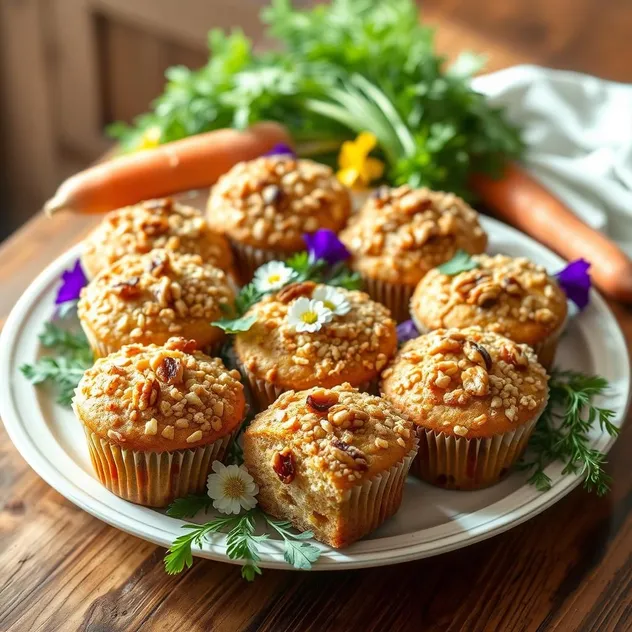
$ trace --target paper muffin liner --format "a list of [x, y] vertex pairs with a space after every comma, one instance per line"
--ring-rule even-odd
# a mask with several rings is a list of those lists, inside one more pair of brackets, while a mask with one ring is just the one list
[[500, 481], [521, 456], [526, 448], [530, 437], [537, 422], [539, 416], [515, 429], [490, 438], [473, 438], [457, 437], [429, 429], [417, 427], [417, 435], [420, 441], [418, 455], [411, 468], [412, 474], [432, 484], [446, 489], [473, 490], [490, 486]]
[[257, 268], [262, 265], [271, 261], [284, 261], [290, 257], [293, 253], [285, 251], [263, 249], [244, 244], [231, 240], [231, 246], [235, 255], [236, 265], [242, 283], [245, 284], [251, 281]]
[[223, 460], [237, 431], [210, 444], [193, 449], [187, 449], [164, 452], [150, 452], [125, 449], [114, 443], [98, 436], [84, 425], [92, 464], [100, 481], [109, 491], [126, 500], [141, 505], [152, 507], [165, 507], [176, 498], [205, 491], [207, 478], [214, 460]]
[[[267, 381], [256, 376], [237, 361], [237, 366], [240, 372], [246, 381], [253, 399], [253, 402], [259, 411], [264, 410], [274, 403], [280, 395], [290, 389], [285, 388]], [[378, 384], [378, 377], [368, 381], [364, 382], [357, 386], [358, 390], [372, 394], [377, 394]], [[318, 387], [318, 384], [313, 385]]]
[[342, 508], [341, 522], [344, 526], [340, 546], [345, 546], [357, 540], [376, 529], [387, 519], [396, 513], [401, 503], [404, 483], [418, 450], [418, 439], [415, 438], [414, 447], [399, 463], [394, 464], [391, 468], [352, 488]]
[[409, 306], [415, 287], [414, 285], [397, 284], [375, 279], [362, 275], [363, 286], [366, 292], [370, 295], [372, 299], [383, 304], [390, 310], [393, 317], [398, 323], [410, 319]]

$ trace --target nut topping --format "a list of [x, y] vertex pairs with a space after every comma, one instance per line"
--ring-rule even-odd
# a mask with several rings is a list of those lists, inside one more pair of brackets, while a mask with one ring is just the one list
[[321, 391], [308, 395], [306, 401], [308, 409], [317, 413], [325, 413], [333, 406], [338, 403], [338, 395], [332, 391], [327, 392]]
[[303, 281], [305, 282], [293, 283], [280, 290], [277, 295], [277, 299], [283, 303], [287, 304], [300, 297], [311, 297], [312, 294], [316, 285], [314, 282], [308, 281]]
[[504, 345], [500, 352], [501, 359], [520, 370], [525, 370], [528, 368], [529, 360], [522, 348], [517, 345]]
[[276, 452], [272, 460], [272, 467], [282, 483], [287, 484], [291, 483], [295, 477], [295, 459], [292, 452], [289, 448], [285, 448], [280, 452]]
[[130, 300], [136, 298], [140, 295], [141, 290], [138, 286], [139, 282], [139, 277], [134, 277], [127, 281], [121, 282], [114, 285], [113, 288], [124, 300]]
[[341, 440], [335, 438], [331, 440], [331, 445], [342, 452], [350, 458], [345, 460], [349, 465], [355, 469], [362, 471], [366, 471], [368, 469], [368, 465], [365, 454], [357, 448]]
[[489, 393], [489, 374], [479, 365], [467, 368], [463, 371], [461, 376], [463, 387], [466, 392], [478, 397], [483, 397]]
[[492, 364], [492, 360], [486, 349], [481, 345], [473, 341], [467, 341], [463, 348], [465, 356], [471, 361], [481, 366], [485, 366], [488, 371], [491, 370]]

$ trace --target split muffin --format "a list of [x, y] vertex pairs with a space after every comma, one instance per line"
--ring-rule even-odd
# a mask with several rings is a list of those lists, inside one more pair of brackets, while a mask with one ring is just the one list
[[345, 224], [351, 211], [351, 201], [349, 193], [337, 180], [329, 167], [309, 160], [301, 160], [286, 156], [274, 155], [240, 163], [220, 178], [209, 196], [207, 216], [210, 224], [227, 236], [234, 250], [243, 282], [249, 281], [258, 267], [269, 261], [286, 259], [294, 253], [305, 250], [303, 235], [323, 228], [338, 232]]
[[478, 222], [478, 214], [465, 202], [453, 194], [401, 186], [397, 188], [381, 187], [374, 191], [360, 210], [350, 221], [348, 227], [341, 232], [340, 237], [352, 255], [350, 264], [362, 277], [365, 287], [372, 298], [385, 304], [399, 322], [408, 319], [409, 302], [416, 285], [430, 269], [452, 258], [460, 248], [472, 254], [484, 252], [488, 238]]
[[513, 258], [503, 255], [477, 255], [470, 261], [477, 267], [452, 275], [444, 274], [438, 269], [434, 269], [427, 274], [415, 290], [411, 302], [411, 315], [419, 330], [423, 332], [435, 329], [476, 325], [503, 335], [519, 343], [525, 343], [534, 349], [541, 364], [548, 369], [552, 366], [558, 342], [565, 325], [567, 314], [567, 297], [554, 278], [550, 277], [544, 268], [524, 258]]
[[73, 409], [85, 431], [92, 463], [101, 483], [112, 492], [125, 499], [138, 504], [155, 507], [167, 506], [173, 499], [192, 493], [203, 493], [213, 461], [223, 459], [245, 416], [245, 399], [238, 372], [227, 370], [219, 359], [209, 357], [195, 350], [196, 342], [173, 337], [163, 346], [129, 345], [105, 358], [99, 359], [82, 377], [73, 400]]
[[157, 248], [187, 254], [198, 254], [204, 261], [226, 271], [232, 271], [233, 267], [232, 253], [225, 237], [211, 229], [199, 210], [177, 202], [170, 198], [145, 201], [135, 205], [122, 208], [107, 214], [103, 220], [88, 236], [83, 243], [81, 262], [88, 278], [92, 278], [127, 254], [143, 254]]
[[429, 483], [449, 489], [472, 490], [492, 485], [503, 477], [522, 454], [548, 399], [547, 375], [530, 347], [516, 343], [496, 333], [485, 331], [478, 326], [462, 329], [440, 329], [410, 341], [404, 345], [391, 365], [384, 371], [381, 386], [382, 396], [414, 423], [420, 441], [419, 452], [411, 471]]
[[301, 390], [317, 386], [329, 388], [347, 382], [365, 391], [375, 389], [379, 374], [396, 352], [397, 338], [395, 323], [386, 307], [373, 301], [364, 293], [307, 282], [290, 284], [276, 294], [263, 299], [247, 312], [246, 317], [256, 317], [250, 330], [236, 334], [234, 347], [237, 360], [259, 406], [264, 408], [273, 402], [283, 392], [289, 390]]
[[244, 458], [246, 466], [259, 487], [259, 504], [264, 511], [276, 517], [289, 520], [300, 531], [312, 530], [316, 539], [336, 548], [347, 546], [375, 529], [398, 510], [407, 473], [416, 452], [416, 439], [412, 424], [381, 398], [362, 393], [346, 384], [332, 389], [317, 387], [305, 391], [285, 393], [269, 408], [257, 416], [244, 433]]
[[127, 255], [103, 271], [82, 290], [78, 306], [78, 314], [83, 329], [97, 357], [104, 356], [130, 343], [151, 344], [163, 344], [172, 336], [183, 336], [195, 340], [200, 349], [212, 351], [223, 339], [223, 331], [210, 323], [222, 317], [224, 312], [235, 300], [232, 285], [223, 271], [203, 262], [199, 255], [179, 255], [166, 250], [154, 250], [144, 255]]

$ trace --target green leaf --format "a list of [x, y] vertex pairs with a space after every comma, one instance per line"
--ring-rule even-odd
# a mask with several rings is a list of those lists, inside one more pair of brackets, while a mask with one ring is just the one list
[[192, 494], [185, 497], [175, 499], [169, 506], [165, 512], [171, 517], [183, 519], [193, 517], [201, 511], [207, 512], [212, 505], [212, 499], [206, 494]]
[[220, 328], [229, 334], [234, 334], [248, 331], [257, 320], [257, 315], [251, 315], [249, 316], [242, 316], [242, 317], [233, 319], [225, 318], [212, 322], [211, 324]]
[[465, 250], [458, 250], [450, 260], [438, 266], [438, 270], [443, 274], [450, 276], [456, 275], [462, 272], [471, 270], [479, 267], [479, 263], [472, 259], [470, 255]]
[[287, 563], [298, 569], [305, 570], [311, 569], [312, 564], [317, 561], [321, 553], [320, 549], [305, 540], [313, 538], [313, 533], [309, 531], [297, 534], [289, 530], [293, 527], [289, 522], [275, 519], [266, 514], [265, 518], [268, 524], [281, 535], [284, 541], [284, 558]]

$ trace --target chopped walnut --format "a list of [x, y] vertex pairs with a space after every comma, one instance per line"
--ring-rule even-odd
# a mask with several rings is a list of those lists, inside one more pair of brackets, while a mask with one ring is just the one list
[[300, 297], [311, 297], [316, 285], [314, 282], [308, 281], [290, 284], [278, 292], [276, 298], [283, 303], [289, 303]]
[[489, 376], [486, 370], [480, 366], [474, 366], [466, 369], [462, 372], [461, 377], [464, 390], [473, 395], [479, 397], [483, 397], [489, 393]]

